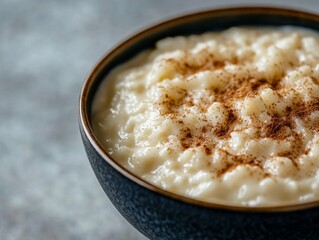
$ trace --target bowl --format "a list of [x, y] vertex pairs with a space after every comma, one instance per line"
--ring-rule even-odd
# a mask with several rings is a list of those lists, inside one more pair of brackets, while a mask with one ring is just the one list
[[198, 34], [208, 31], [222, 30], [235, 26], [278, 26], [289, 25], [309, 28], [315, 30], [319, 30], [319, 16], [301, 11], [266, 7], [242, 7], [238, 8], [217, 9], [190, 14], [166, 21], [158, 24], [138, 33], [120, 44], [104, 56], [94, 68], [85, 81], [80, 95], [79, 114], [79, 122], [81, 135], [87, 155], [97, 179], [108, 197], [121, 214], [138, 230], [150, 239], [260, 239], [319, 239], [319, 201], [275, 207], [257, 207], [235, 206], [203, 202], [168, 192], [148, 183], [139, 177], [129, 172], [108, 155], [93, 132], [90, 119], [92, 101], [99, 85], [112, 69], [128, 60], [143, 50], [153, 47], [156, 41], [169, 36], [174, 36]]

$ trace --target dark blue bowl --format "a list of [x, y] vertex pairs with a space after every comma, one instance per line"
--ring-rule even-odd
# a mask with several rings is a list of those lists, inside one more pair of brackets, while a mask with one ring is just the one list
[[203, 202], [191, 199], [159, 189], [124, 169], [106, 153], [95, 136], [91, 126], [91, 103], [97, 89], [107, 74], [115, 67], [131, 58], [142, 50], [153, 47], [156, 41], [168, 36], [186, 35], [224, 29], [234, 26], [281, 26], [286, 25], [299, 26], [319, 30], [319, 16], [308, 13], [293, 10], [259, 7], [236, 8], [213, 10], [187, 15], [161, 23], [137, 34], [116, 47], [103, 58], [95, 67], [85, 82], [80, 97], [80, 129], [85, 149], [93, 169], [102, 187], [109, 198], [122, 215], [138, 230], [151, 239], [176, 239], [180, 240], [195, 239], [236, 239], [315, 239], [319, 239], [319, 201], [304, 204], [292, 205], [281, 207], [237, 207]]

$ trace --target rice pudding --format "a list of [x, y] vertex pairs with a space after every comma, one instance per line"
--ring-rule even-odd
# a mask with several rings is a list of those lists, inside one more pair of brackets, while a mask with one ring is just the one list
[[159, 187], [171, 192], [208, 202], [255, 206], [284, 205], [319, 200], [319, 38], [316, 32], [294, 27], [281, 28], [233, 28], [220, 32], [214, 32], [191, 36], [166, 38], [158, 42], [154, 49], [143, 52], [131, 60], [112, 71], [100, 87], [95, 97], [92, 109], [92, 123], [95, 133], [107, 152], [117, 161], [134, 174]]

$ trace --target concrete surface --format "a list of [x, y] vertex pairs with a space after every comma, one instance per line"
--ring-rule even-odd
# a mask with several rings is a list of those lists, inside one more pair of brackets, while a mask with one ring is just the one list
[[166, 0], [162, 1], [148, 0], [112, 0], [88, 1], [54, 0], [50, 1], [30, 0], [0, 0], [0, 144], [0, 240], [71, 239], [82, 240], [86, 239], [103, 240], [141, 240], [145, 238], [128, 224], [109, 202], [98, 183], [90, 167], [82, 146], [77, 125], [77, 104], [80, 88], [87, 73], [104, 53], [122, 39], [141, 28], [168, 17], [195, 10], [228, 5], [259, 4], [290, 6], [312, 11], [319, 11], [319, 1], [290, 1], [288, 5], [283, 3], [288, 1], [248, 1]]

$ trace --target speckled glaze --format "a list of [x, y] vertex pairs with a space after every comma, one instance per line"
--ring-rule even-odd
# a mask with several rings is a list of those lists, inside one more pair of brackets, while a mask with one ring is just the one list
[[80, 131], [87, 154], [93, 169], [102, 187], [109, 198], [122, 215], [138, 230], [151, 239], [161, 239], [165, 240], [172, 239], [182, 240], [193, 239], [208, 240], [219, 239], [299, 239], [319, 239], [319, 202], [281, 207], [261, 207], [257, 208], [237, 207], [206, 203], [190, 199], [162, 190], [147, 183], [141, 179], [128, 172], [108, 156], [95, 137], [90, 126], [90, 108], [93, 96], [98, 86], [111, 69], [127, 60], [142, 50], [152, 47], [156, 41], [167, 36], [187, 35], [195, 33], [201, 33], [206, 31], [221, 30], [233, 26], [281, 26], [286, 25], [301, 26], [319, 30], [319, 16], [301, 12], [289, 10], [270, 8], [254, 7], [256, 8], [238, 8], [214, 10], [192, 14], [164, 22], [139, 33], [121, 44], [109, 53], [99, 62], [91, 73], [83, 86], [80, 98]]

